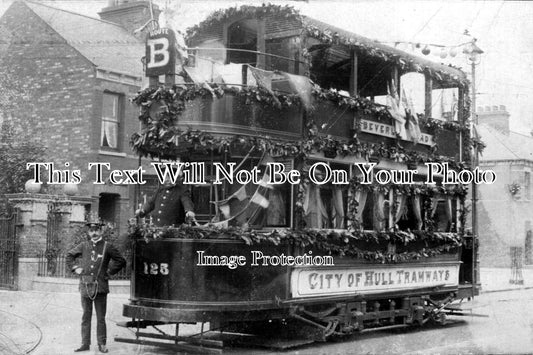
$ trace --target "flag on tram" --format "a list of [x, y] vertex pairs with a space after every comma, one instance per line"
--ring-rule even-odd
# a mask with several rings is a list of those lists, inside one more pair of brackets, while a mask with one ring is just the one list
[[252, 196], [251, 201], [251, 202], [260, 206], [263, 208], [268, 208], [269, 204], [269, 200], [258, 192], [257, 192]]
[[257, 83], [257, 87], [261, 87], [267, 91], [271, 95], [273, 100], [278, 107], [281, 107], [281, 103], [275, 94], [272, 90], [272, 79], [274, 72], [262, 70], [251, 66], [248, 66], [251, 72]]
[[406, 138], [407, 135], [405, 129], [405, 122], [406, 124], [405, 115], [405, 111], [400, 109], [400, 100], [397, 95], [396, 88], [394, 82], [391, 82], [387, 87], [388, 92], [387, 97], [387, 106], [389, 107], [389, 111], [394, 120], [396, 133], [400, 135], [401, 138]]
[[408, 98], [406, 92], [402, 86], [401, 98], [402, 104], [405, 111], [405, 115], [407, 123], [407, 128], [410, 136], [413, 142], [417, 143], [421, 137], [421, 133], [420, 129], [413, 104], [411, 98]]

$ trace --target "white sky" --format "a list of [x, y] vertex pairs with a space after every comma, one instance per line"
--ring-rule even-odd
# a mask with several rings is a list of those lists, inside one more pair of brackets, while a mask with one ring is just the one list
[[[472, 38], [462, 34], [466, 28], [472, 36], [477, 37], [479, 47], [484, 51], [480, 63], [476, 68], [477, 100], [478, 106], [495, 105], [506, 105], [511, 115], [511, 129], [528, 134], [533, 128], [533, 48], [533, 2], [525, 1], [445, 1], [381, 0], [365, 1], [361, 0], [343, 1], [309, 0], [308, 2], [294, 1], [270, 1], [279, 4], [288, 3], [301, 10], [304, 14], [370, 38], [392, 43], [400, 41], [454, 45], [468, 41]], [[261, 4], [262, 1], [250, 0], [246, 1], [204, 0], [153, 0], [162, 8], [172, 9], [181, 26], [187, 27], [201, 21], [213, 10], [238, 4], [252, 3]], [[99, 10], [107, 5], [107, 0], [50, 0], [42, 2], [47, 4], [96, 17]], [[453, 62], [470, 74], [470, 68], [460, 50]], [[12, 0], [0, 0], [0, 16], [5, 10]], [[442, 60], [432, 52], [427, 58], [431, 60], [448, 62], [449, 58]], [[400, 45], [399, 49], [410, 50], [412, 48]]]

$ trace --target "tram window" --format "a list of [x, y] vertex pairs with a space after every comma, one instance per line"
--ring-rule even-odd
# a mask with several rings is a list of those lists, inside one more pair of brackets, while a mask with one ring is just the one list
[[446, 212], [446, 201], [444, 200], [438, 200], [436, 206], [434, 206], [435, 210], [434, 214], [433, 215], [433, 220], [437, 231], [441, 231], [445, 232], [448, 231], [450, 222]]
[[255, 66], [257, 61], [257, 54], [254, 52], [257, 51], [257, 43], [258, 39], [257, 30], [258, 25], [256, 20], [247, 19], [235, 22], [229, 26], [227, 37], [227, 47], [234, 50], [228, 51], [228, 63], [244, 63]]
[[390, 205], [391, 207], [391, 205], [389, 200], [385, 200], [383, 203], [383, 213], [384, 217], [383, 222], [383, 229], [388, 230], [391, 228], [390, 222], [390, 218], [389, 218], [391, 211]]
[[220, 185], [196, 185], [191, 187], [191, 196], [194, 206], [194, 211], [198, 219], [202, 221], [209, 221], [209, 218], [215, 214], [215, 205], [209, 202], [214, 200], [214, 196], [215, 194], [214, 189], [217, 188], [219, 193], [217, 194], [220, 195], [221, 193], [221, 189]]
[[319, 186], [312, 183], [306, 186], [306, 194], [303, 207], [304, 211], [304, 219], [307, 228], [315, 228], [338, 229], [345, 228], [345, 215], [347, 199], [346, 195], [346, 191], [338, 187], [324, 186]]
[[231, 218], [230, 224], [238, 226], [242, 226], [246, 224], [251, 227], [257, 228], [268, 227], [288, 227], [290, 222], [290, 185], [275, 185], [270, 188], [260, 187], [254, 184], [242, 185], [237, 185], [229, 186], [231, 194], [227, 204], [228, 209], [226, 218]]
[[448, 121], [458, 121], [458, 88], [442, 88], [440, 89], [436, 89], [432, 91], [432, 118]]
[[284, 185], [276, 185], [271, 189], [266, 192], [266, 196], [268, 199], [268, 208], [262, 209], [260, 214], [258, 214], [257, 221], [261, 226], [272, 227], [285, 227], [289, 226], [290, 220], [289, 212], [290, 210], [290, 185], [286, 184]]
[[[373, 194], [374, 193], [368, 192], [366, 196], [365, 202], [363, 207], [362, 216], [362, 226], [364, 230], [370, 230], [374, 229], [374, 201]], [[361, 208], [361, 201], [359, 204], [359, 208]]]
[[405, 203], [402, 204], [403, 206], [399, 216], [398, 216], [396, 224], [400, 230], [418, 230], [422, 229], [423, 225], [422, 208], [422, 198], [419, 196], [407, 196]]
[[[341, 229], [346, 228], [347, 194], [347, 190], [341, 182], [337, 184], [325, 184], [321, 185], [310, 182], [306, 187], [303, 207], [304, 211], [304, 220], [307, 228]], [[331, 178], [328, 182], [348, 180], [349, 174], [349, 165], [345, 164], [329, 163], [321, 162], [327, 165], [319, 165], [313, 171], [314, 178], [318, 181], [325, 181], [327, 174], [326, 170], [329, 170]], [[309, 161], [309, 167], [313, 167], [317, 161]]]
[[456, 206], [457, 202], [453, 199], [440, 199], [436, 202], [437, 203], [433, 202], [434, 206], [434, 210], [432, 212], [433, 216], [433, 220], [437, 231], [444, 232], [456, 232]]
[[[234, 181], [233, 184], [226, 183], [220, 186], [217, 203], [220, 214], [220, 220], [229, 220], [229, 225], [236, 226], [248, 226], [253, 228], [274, 227], [288, 227], [290, 223], [291, 184], [280, 185], [268, 184], [264, 182], [257, 184], [252, 181], [246, 185], [242, 185]], [[264, 165], [257, 159], [247, 159], [244, 161], [237, 158], [233, 162], [240, 168], [235, 171], [252, 171], [256, 166], [260, 168], [260, 179], [265, 178]], [[214, 195], [211, 195], [211, 201], [215, 200]]]
[[[387, 83], [392, 76], [392, 72], [394, 67], [391, 63], [371, 55], [367, 55], [362, 52], [355, 53], [344, 45], [326, 44], [311, 40], [308, 50], [311, 57], [311, 65], [310, 76], [313, 81], [324, 88], [334, 88], [338, 90], [343, 90], [362, 97], [371, 97], [387, 95]], [[356, 78], [358, 82], [354, 85], [352, 78], [354, 72], [357, 72]], [[357, 67], [354, 71], [353, 62], [357, 63]], [[355, 62], [354, 58], [355, 54], [357, 58]]]
[[400, 79], [401, 91], [401, 96], [405, 95], [405, 100], [402, 102], [408, 102], [411, 109], [417, 114], [423, 114], [425, 109], [425, 75], [421, 73], [409, 72], [402, 75]]

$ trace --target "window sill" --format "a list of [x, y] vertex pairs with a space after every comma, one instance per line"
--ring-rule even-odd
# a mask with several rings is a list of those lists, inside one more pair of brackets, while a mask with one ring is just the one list
[[127, 156], [126, 153], [122, 152], [114, 151], [100, 150], [97, 152], [101, 155], [115, 156], [120, 157], [125, 157]]

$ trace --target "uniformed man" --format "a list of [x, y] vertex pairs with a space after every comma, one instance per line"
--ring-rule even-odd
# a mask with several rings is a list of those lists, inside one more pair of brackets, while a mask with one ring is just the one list
[[80, 347], [73, 351], [78, 352], [90, 350], [91, 336], [91, 323], [93, 304], [96, 311], [97, 325], [97, 338], [98, 348], [100, 352], [105, 353], [109, 352], [106, 346], [106, 325], [105, 320], [107, 301], [107, 295], [109, 292], [109, 287], [108, 280], [111, 275], [115, 274], [119, 271], [126, 265], [126, 261], [112, 244], [103, 240], [103, 228], [104, 224], [98, 221], [91, 221], [87, 223], [89, 240], [79, 244], [67, 253], [66, 260], [68, 267], [74, 272], [80, 276], [80, 283], [79, 287], [81, 295], [81, 302], [83, 311], [81, 327], [82, 343]]
[[137, 217], [144, 217], [149, 213], [152, 217], [152, 223], [156, 226], [163, 226], [178, 225], [183, 223], [188, 219], [194, 219], [195, 215], [193, 211], [193, 203], [190, 196], [190, 191], [179, 182], [175, 184], [167, 183], [158, 189], [155, 195], [138, 210], [136, 212]]

